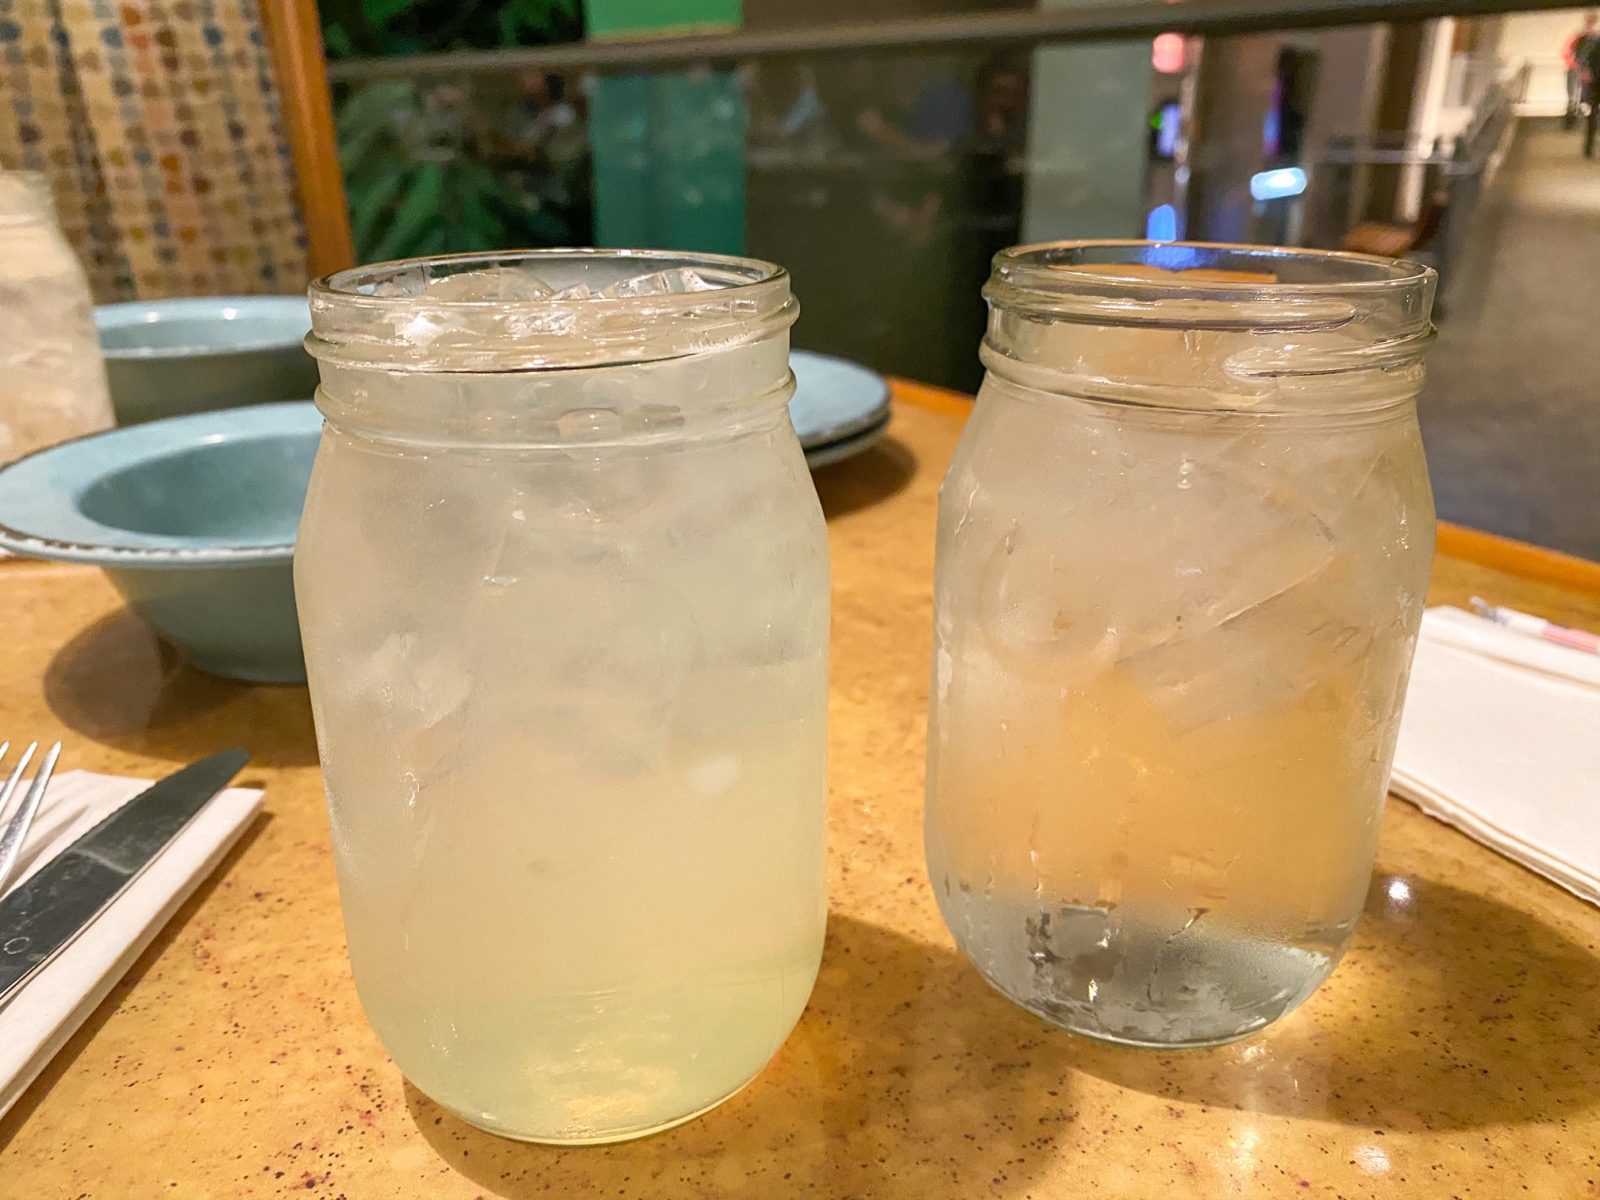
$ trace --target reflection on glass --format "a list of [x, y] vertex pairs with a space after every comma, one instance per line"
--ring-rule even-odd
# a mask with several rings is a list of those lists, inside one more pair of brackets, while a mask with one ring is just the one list
[[[834, 51], [640, 67], [591, 64], [560, 70], [482, 66], [452, 76], [367, 80], [337, 64], [336, 117], [359, 255], [364, 260], [477, 249], [593, 244], [747, 253], [788, 263], [807, 307], [795, 331], [797, 345], [858, 359], [882, 370], [972, 391], [980, 381], [977, 351], [987, 317], [977, 294], [996, 250], [1019, 242], [1091, 237], [1214, 240], [1338, 248], [1362, 230], [1391, 238], [1400, 252], [1442, 268], [1457, 251], [1492, 137], [1462, 148], [1395, 135], [1429, 159], [1401, 168], [1367, 161], [1387, 143], [1374, 96], [1387, 71], [1389, 29], [1367, 26], [1202, 39], [1168, 32], [1151, 39], [920, 51]], [[511, 41], [475, 25], [448, 44], [418, 36], [413, 4], [375, 33], [336, 4], [325, 11], [330, 52], [337, 58], [518, 45], [576, 34], [576, 8], [561, 28], [521, 29]], [[1474, 73], [1485, 85], [1449, 91], [1476, 130], [1500, 131], [1509, 93], [1498, 75]], [[822, 16], [746, 7], [745, 30], [816, 24]], [[1428, 62], [1450, 53], [1448, 39], [1434, 38]]]
[[976, 53], [757, 61], [732, 70], [694, 69], [625, 75], [527, 70], [350, 84], [337, 95], [338, 130], [358, 254], [363, 261], [496, 247], [619, 244], [750, 252], [792, 264], [797, 289], [809, 299], [797, 343], [868, 362], [879, 369], [971, 389], [980, 381], [976, 352], [985, 318], [979, 291], [994, 252], [1018, 240], [1024, 197], [1031, 63], [1027, 54]]

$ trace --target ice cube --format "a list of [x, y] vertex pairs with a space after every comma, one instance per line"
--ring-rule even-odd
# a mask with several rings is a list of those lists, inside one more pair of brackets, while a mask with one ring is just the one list
[[560, 301], [583, 300], [595, 298], [596, 294], [586, 283], [579, 282], [567, 286], [552, 294], [551, 299]]
[[421, 731], [436, 726], [463, 706], [470, 692], [469, 675], [434, 638], [426, 641], [413, 632], [391, 634], [365, 661], [355, 660], [347, 685], [356, 692], [379, 700], [391, 729], [398, 733]]
[[692, 763], [687, 770], [687, 779], [693, 793], [697, 796], [709, 799], [718, 797], [726, 793], [734, 786], [742, 772], [741, 762], [736, 755], [723, 754], [704, 757]]
[[1087, 514], [1075, 523], [1079, 537], [1097, 535], [1099, 547], [1079, 546], [1070, 558], [1077, 562], [1095, 562], [1108, 624], [1118, 632], [1124, 656], [1222, 624], [1313, 577], [1333, 560], [1336, 548], [1332, 532], [1317, 507], [1286, 483], [1293, 475], [1257, 437], [1243, 437], [1228, 445], [1209, 446], [1201, 457], [1172, 442], [1138, 448], [1123, 480], [1099, 514]]
[[628, 298], [719, 290], [719, 285], [706, 279], [703, 275], [689, 268], [680, 267], [627, 278], [603, 288], [599, 295], [606, 298]]
[[430, 299], [449, 301], [523, 301], [549, 299], [556, 294], [554, 289], [531, 271], [524, 268], [501, 266], [479, 270], [456, 273], [432, 279], [428, 283], [425, 294]]
[[723, 286], [707, 278], [701, 273], [689, 268], [677, 268], [666, 273], [673, 291], [685, 293], [718, 290]]
[[408, 267], [379, 274], [375, 272], [358, 284], [357, 289], [361, 294], [383, 298], [414, 297], [426, 290], [427, 281], [422, 272]]
[[569, 747], [585, 768], [609, 775], [630, 775], [646, 770], [659, 760], [671, 734], [671, 725], [700, 638], [693, 612], [680, 596], [647, 577], [616, 571], [571, 572], [572, 587], [564, 618], [559, 622], [560, 640], [551, 646], [546, 687], [570, 720]]
[[1341, 594], [1345, 585], [1331, 568], [1220, 622], [1125, 657], [1117, 665], [1154, 703], [1175, 733], [1189, 733], [1221, 719], [1243, 717], [1297, 701], [1333, 675], [1357, 668], [1371, 646], [1371, 632], [1338, 613], [1327, 601]]
[[1085, 577], [1084, 563], [1060, 552], [1048, 532], [1011, 528], [994, 547], [982, 573], [978, 596], [979, 627], [992, 654], [1022, 676], [1048, 678], [1064, 684], [1072, 677], [1104, 668], [1115, 657], [1117, 640], [1094, 588]]

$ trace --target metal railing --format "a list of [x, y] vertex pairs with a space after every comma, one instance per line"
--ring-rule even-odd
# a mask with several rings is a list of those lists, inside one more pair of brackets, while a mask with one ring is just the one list
[[631, 71], [833, 53], [938, 51], [952, 48], [989, 49], [1049, 43], [1149, 38], [1165, 32], [1207, 36], [1419, 20], [1443, 16], [1465, 17], [1571, 7], [1571, 0], [1300, 0], [1292, 8], [1262, 0], [1205, 0], [1179, 4], [1142, 0], [1136, 3], [831, 24], [812, 28], [589, 40], [559, 45], [454, 51], [396, 57], [353, 59], [329, 63], [329, 78], [336, 82], [534, 69], [555, 72], [566, 70]]
[[1507, 151], [1515, 126], [1516, 106], [1527, 90], [1530, 67], [1525, 63], [1515, 70], [1500, 69], [1486, 75], [1466, 127], [1453, 137], [1420, 142], [1400, 134], [1336, 138], [1311, 150], [1307, 158], [1312, 182], [1307, 194], [1316, 198], [1302, 226], [1302, 242], [1313, 246], [1336, 247], [1354, 223], [1362, 203], [1364, 176], [1376, 167], [1421, 170], [1424, 205], [1437, 204], [1440, 220], [1425, 243], [1410, 256], [1427, 261], [1437, 269], [1448, 294], [1454, 267], [1460, 262], [1483, 191], [1491, 183]]

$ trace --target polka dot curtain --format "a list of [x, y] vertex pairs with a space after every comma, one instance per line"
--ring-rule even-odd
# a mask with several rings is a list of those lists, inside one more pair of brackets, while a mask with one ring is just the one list
[[78, 251], [100, 301], [167, 296], [302, 291], [307, 281], [306, 242], [272, 69], [257, 0], [0, 0], [0, 167], [44, 171], [51, 179], [62, 229]]

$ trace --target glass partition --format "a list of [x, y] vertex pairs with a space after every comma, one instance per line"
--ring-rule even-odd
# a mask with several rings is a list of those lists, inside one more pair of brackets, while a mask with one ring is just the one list
[[[1512, 439], [1485, 425], [1493, 400], [1462, 393], [1494, 374], [1536, 398], [1525, 415], [1556, 445], [1589, 408], [1562, 368], [1585, 342], [1575, 329], [1560, 349], [1553, 325], [1506, 333], [1529, 309], [1513, 297], [1547, 281], [1512, 279], [1559, 242], [1557, 271], [1594, 243], [1591, 225], [1551, 234], [1550, 246], [1514, 248], [1503, 209], [1517, 189], [1581, 201], [1579, 179], [1495, 185], [1507, 163], [1578, 160], [1580, 135], [1540, 121], [1542, 47], [1564, 28], [1559, 13], [1317, 25], [1347, 19], [1333, 0], [1295, 11], [1296, 28], [1266, 29], [1247, 4], [1183, 9], [1185, 34], [1160, 27], [1161, 11], [1138, 5], [1085, 9], [900, 0], [864, 23], [844, 0], [804, 7], [707, 0], [671, 7], [706, 15], [686, 28], [636, 31], [648, 6], [609, 0], [530, 0], [500, 7], [505, 25], [461, 17], [430, 25], [397, 0], [394, 19], [374, 29], [371, 0], [325, 4], [340, 146], [358, 252], [363, 261], [462, 250], [594, 244], [744, 253], [785, 263], [802, 306], [793, 344], [858, 360], [880, 371], [971, 392], [986, 313], [979, 292], [995, 250], [1020, 242], [1086, 237], [1216, 240], [1348, 249], [1418, 259], [1439, 270], [1441, 345], [1422, 410], [1444, 513], [1600, 557], [1600, 532], [1585, 530], [1572, 503], [1530, 502]], [[1574, 278], [1557, 314], [1580, 310], [1588, 283]], [[1407, 0], [1393, 0], [1397, 16], [1429, 15]], [[1539, 513], [1569, 512], [1551, 534]]]

